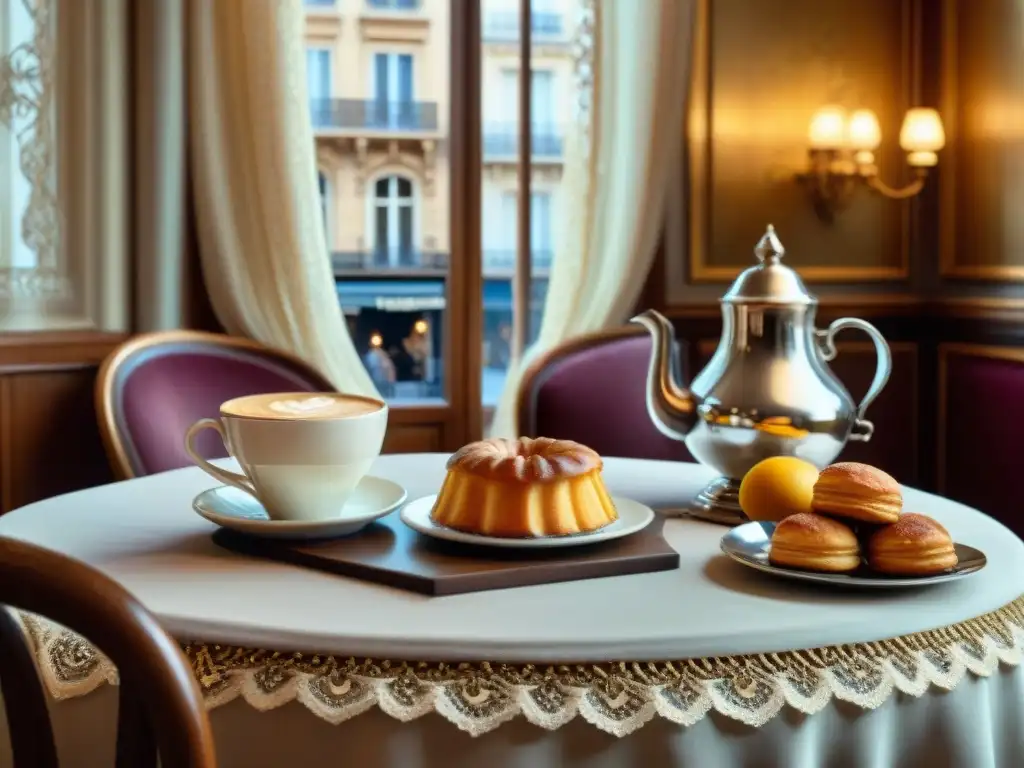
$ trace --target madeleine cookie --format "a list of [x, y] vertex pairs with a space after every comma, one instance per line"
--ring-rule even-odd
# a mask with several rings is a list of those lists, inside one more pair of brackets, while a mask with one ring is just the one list
[[902, 508], [902, 497], [901, 488], [894, 478], [874, 467], [862, 463], [844, 462], [826, 467], [820, 474], [813, 490], [812, 506], [815, 512], [875, 524], [890, 524], [898, 521]]
[[811, 513], [798, 513], [785, 518], [777, 524], [771, 539], [769, 562], [773, 565], [804, 570], [835, 573], [846, 573], [857, 569], [861, 562], [860, 547], [857, 537], [848, 526], [836, 520]]
[[881, 574], [909, 576], [923, 576], [939, 574], [956, 566], [958, 561], [953, 542], [947, 530], [940, 523], [922, 514], [909, 513], [901, 516], [898, 522], [880, 529], [873, 534], [868, 543], [868, 564], [871, 569]]

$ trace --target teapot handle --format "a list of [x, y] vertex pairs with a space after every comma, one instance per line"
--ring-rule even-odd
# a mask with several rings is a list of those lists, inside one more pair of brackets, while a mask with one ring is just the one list
[[857, 408], [857, 415], [849, 440], [868, 442], [871, 438], [874, 430], [874, 424], [864, 418], [866, 410], [886, 385], [892, 370], [892, 358], [889, 346], [882, 334], [871, 324], [863, 320], [855, 318], [840, 318], [831, 323], [826, 330], [816, 330], [815, 334], [819, 343], [819, 349], [825, 361], [832, 361], [836, 356], [835, 337], [839, 331], [848, 328], [861, 330], [869, 336], [874, 344], [877, 360], [875, 375], [863, 399]]

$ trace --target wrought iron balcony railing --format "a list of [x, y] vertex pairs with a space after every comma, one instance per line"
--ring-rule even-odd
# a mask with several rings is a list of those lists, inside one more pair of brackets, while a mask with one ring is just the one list
[[[487, 14], [484, 21], [483, 30], [483, 37], [485, 41], [503, 42], [518, 40], [520, 33], [519, 16], [517, 12], [511, 11], [494, 11]], [[542, 42], [547, 41], [563, 41], [566, 37], [566, 32], [563, 14], [548, 12], [533, 12], [531, 16], [531, 38]]]
[[369, 8], [375, 10], [390, 10], [407, 11], [419, 9], [422, 0], [366, 0], [366, 3]]
[[339, 99], [311, 99], [310, 105], [313, 129], [364, 129], [378, 131], [423, 132], [436, 131], [438, 127], [438, 111], [436, 102]]
[[449, 258], [447, 252], [417, 250], [413, 248], [395, 247], [380, 247], [362, 251], [335, 251], [331, 253], [332, 266], [334, 270], [368, 270], [413, 269], [447, 270]]
[[[515, 268], [518, 253], [513, 249], [483, 249], [483, 269], [491, 269], [510, 270]], [[531, 256], [531, 267], [542, 269], [549, 269], [552, 263], [553, 253], [550, 249], [533, 249]]]
[[[484, 126], [483, 153], [485, 159], [515, 157], [518, 151], [519, 138], [517, 124], [489, 124]], [[555, 159], [560, 158], [563, 153], [563, 137], [555, 125], [534, 125], [532, 131], [531, 144], [532, 154], [534, 158]]]

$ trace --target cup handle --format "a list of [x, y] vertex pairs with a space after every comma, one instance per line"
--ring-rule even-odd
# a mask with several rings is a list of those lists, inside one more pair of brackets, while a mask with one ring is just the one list
[[863, 320], [855, 318], [840, 318], [831, 323], [826, 331], [816, 331], [822, 356], [825, 361], [830, 361], [836, 357], [835, 337], [838, 332], [845, 328], [857, 329], [867, 334], [873, 342], [877, 358], [875, 374], [866, 394], [857, 408], [857, 417], [848, 440], [868, 442], [873, 435], [874, 427], [872, 422], [864, 418], [866, 410], [886, 385], [892, 370], [892, 358], [889, 346], [882, 334], [871, 324]]
[[200, 455], [195, 449], [193, 444], [195, 436], [205, 429], [214, 429], [220, 436], [225, 446], [230, 450], [225, 432], [219, 419], [205, 418], [193, 424], [188, 430], [185, 437], [185, 448], [192, 461], [200, 468], [218, 481], [234, 487], [256, 496], [256, 491], [249, 478], [242, 474], [219, 468]]

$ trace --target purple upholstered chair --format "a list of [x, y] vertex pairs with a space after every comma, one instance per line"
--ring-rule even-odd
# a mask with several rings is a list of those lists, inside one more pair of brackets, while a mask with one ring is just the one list
[[533, 363], [526, 373], [519, 390], [517, 407], [518, 435], [575, 440], [589, 446], [604, 456], [693, 461], [683, 444], [662, 435], [651, 422], [646, 409], [645, 391], [651, 348], [650, 338], [643, 328], [629, 326], [580, 337], [556, 348]]
[[[204, 417], [217, 417], [222, 402], [243, 395], [284, 391], [333, 391], [333, 387], [323, 376], [296, 358], [247, 339], [193, 331], [171, 331], [140, 335], [120, 346], [103, 362], [96, 384], [96, 406], [100, 430], [113, 470], [120, 478], [131, 478], [192, 465], [184, 449], [184, 434], [191, 424]], [[197, 449], [210, 459], [228, 455], [216, 434], [208, 430], [196, 438]]]

